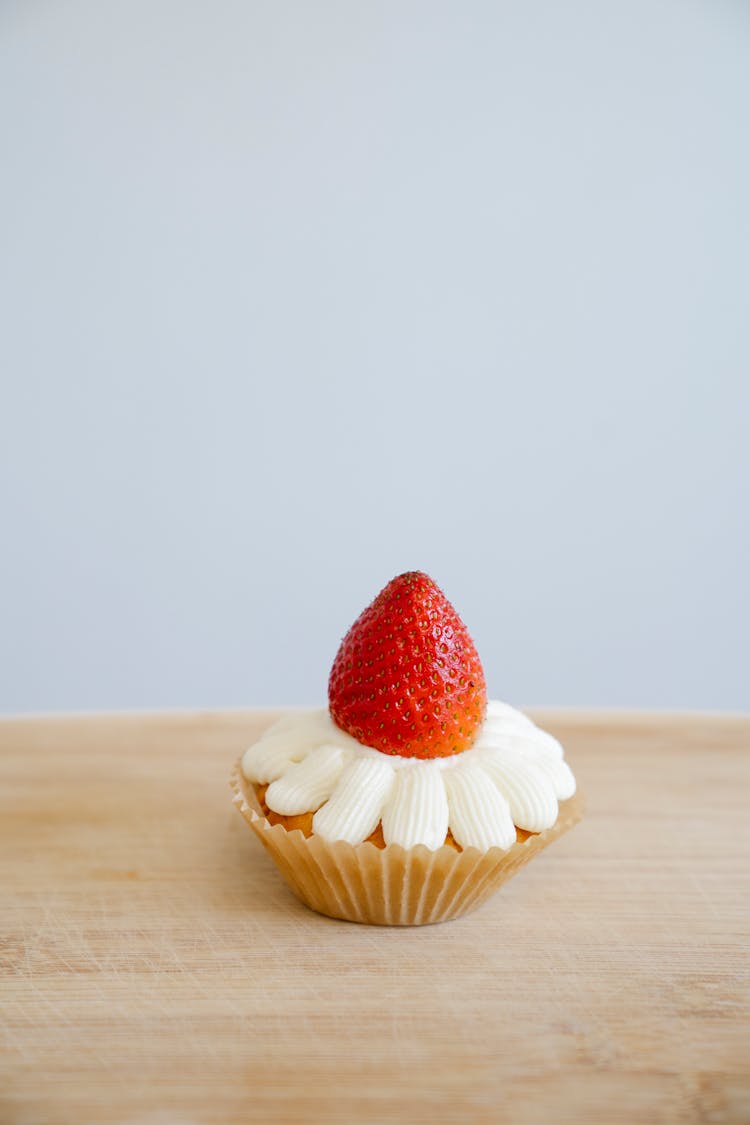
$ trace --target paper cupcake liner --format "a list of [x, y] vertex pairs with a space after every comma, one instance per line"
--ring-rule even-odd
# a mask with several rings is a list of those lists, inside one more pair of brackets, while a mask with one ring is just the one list
[[262, 812], [252, 784], [245, 780], [238, 762], [231, 777], [234, 803], [277, 865], [285, 881], [300, 900], [316, 912], [343, 920], [376, 925], [424, 925], [450, 920], [476, 909], [530, 860], [574, 825], [581, 818], [582, 806], [578, 795], [560, 804], [558, 819], [552, 827], [517, 843], [505, 852], [496, 847], [485, 853], [471, 847], [460, 852], [446, 845], [432, 852], [422, 845], [409, 849], [393, 844], [380, 849], [369, 841], [354, 846], [342, 841], [330, 843], [315, 835], [307, 837], [298, 829], [289, 832], [282, 824], [271, 825]]

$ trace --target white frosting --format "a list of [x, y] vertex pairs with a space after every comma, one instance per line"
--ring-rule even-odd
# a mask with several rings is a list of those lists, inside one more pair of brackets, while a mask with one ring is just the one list
[[265, 799], [269, 807], [282, 816], [313, 812], [313, 832], [329, 841], [345, 840], [355, 845], [367, 838], [381, 820], [385, 844], [396, 843], [407, 849], [422, 844], [434, 851], [444, 843], [448, 828], [459, 845], [486, 851], [494, 846], [506, 850], [516, 841], [516, 826], [534, 833], [549, 827], [558, 819], [558, 801], [572, 797], [577, 785], [559, 743], [520, 712], [504, 703], [489, 701], [485, 720], [471, 748], [459, 754], [429, 761], [386, 754], [363, 745], [337, 727], [327, 709], [292, 711], [272, 726], [242, 757], [244, 777], [255, 784], [268, 784]]
[[449, 823], [449, 805], [443, 773], [436, 761], [423, 761], [420, 768], [400, 769], [395, 772], [394, 790], [384, 809], [382, 820], [383, 835], [386, 843], [396, 842], [407, 848], [423, 843], [432, 850], [439, 848], [445, 841]]
[[516, 840], [516, 831], [506, 798], [487, 773], [474, 763], [461, 764], [457, 769], [446, 771], [444, 781], [448, 796], [450, 829], [457, 843], [464, 847], [474, 847], [484, 852], [495, 846], [507, 850]]
[[365, 839], [373, 832], [380, 820], [395, 779], [395, 772], [386, 761], [380, 761], [366, 757], [357, 757], [346, 766], [329, 801], [318, 810], [313, 818], [313, 832], [328, 840], [342, 840], [355, 844]]

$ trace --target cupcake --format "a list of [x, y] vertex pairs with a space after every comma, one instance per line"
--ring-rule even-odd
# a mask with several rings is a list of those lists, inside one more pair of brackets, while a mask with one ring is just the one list
[[457, 613], [433, 581], [421, 572], [408, 572], [392, 580], [357, 619], [341, 643], [328, 680], [328, 708], [292, 711], [273, 724], [244, 754], [232, 777], [235, 803], [274, 860], [294, 893], [312, 909], [333, 917], [374, 924], [415, 925], [449, 920], [476, 908], [521, 867], [580, 818], [575, 780], [558, 742], [509, 704], [488, 700], [484, 674], [474, 643]]

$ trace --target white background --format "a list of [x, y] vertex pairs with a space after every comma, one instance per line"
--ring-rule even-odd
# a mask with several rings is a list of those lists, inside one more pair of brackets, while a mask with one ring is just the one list
[[395, 572], [427, 569], [463, 614], [482, 654], [491, 694], [512, 702], [738, 709], [750, 707], [748, 646], [750, 342], [750, 5], [726, 0], [463, 2], [94, 3], [5, 2], [0, 7], [0, 503], [0, 711], [305, 703], [322, 700], [336, 644], [355, 616]]

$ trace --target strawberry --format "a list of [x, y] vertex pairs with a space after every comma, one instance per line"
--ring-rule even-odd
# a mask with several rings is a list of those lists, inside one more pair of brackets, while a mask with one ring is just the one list
[[388, 754], [420, 758], [437, 758], [455, 754], [470, 747], [486, 712], [486, 686], [481, 662], [465, 625], [435, 583], [423, 572], [407, 572], [393, 579], [355, 621], [341, 643], [329, 676], [329, 707], [332, 718], [339, 727], [364, 744]]

